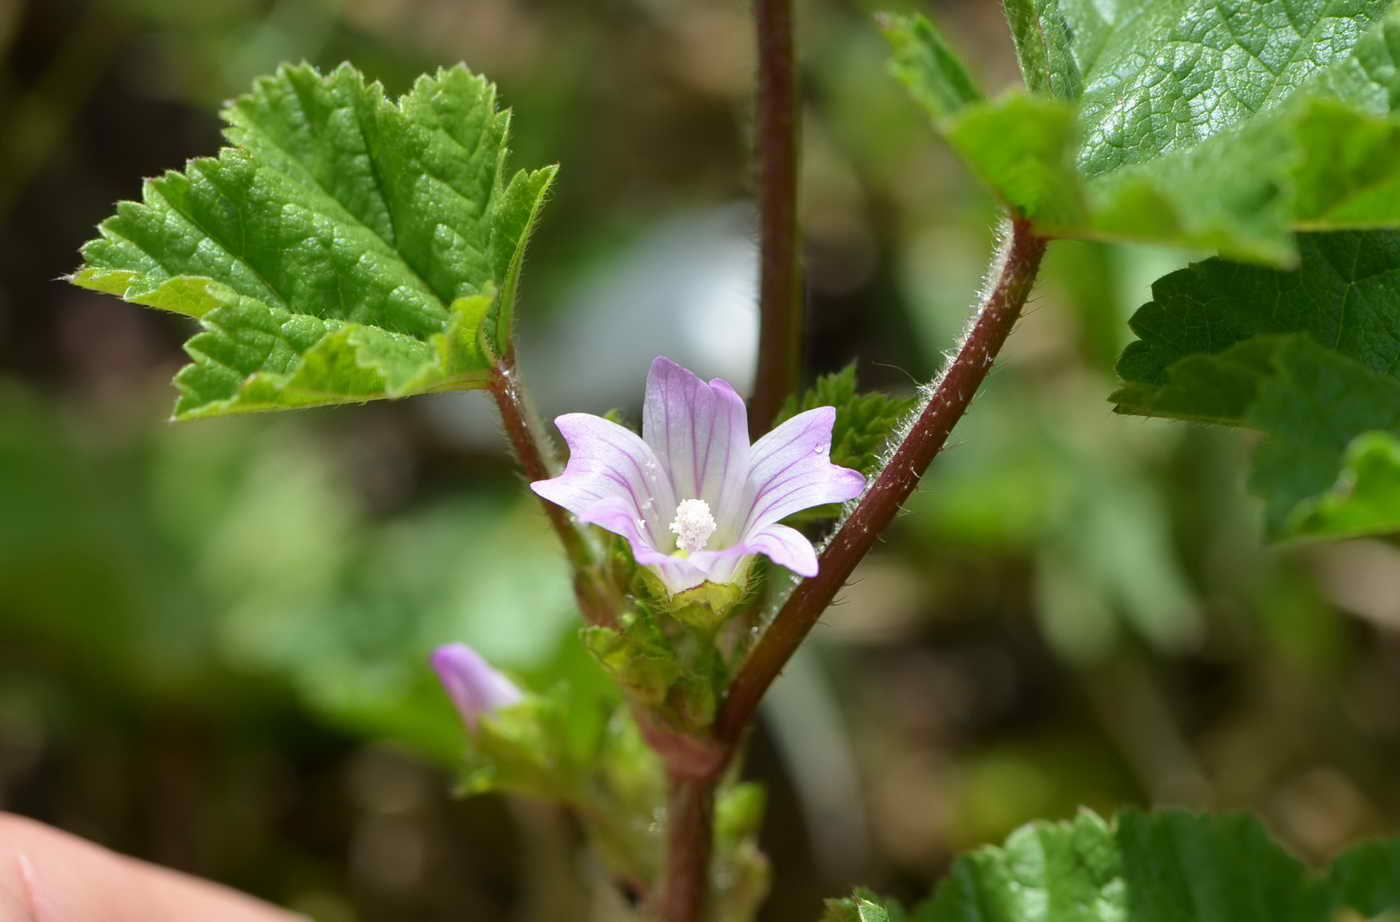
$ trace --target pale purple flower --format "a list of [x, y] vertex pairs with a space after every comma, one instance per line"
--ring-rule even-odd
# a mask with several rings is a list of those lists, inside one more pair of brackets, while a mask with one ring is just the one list
[[431, 663], [465, 724], [473, 731], [481, 718], [522, 700], [523, 694], [510, 680], [493, 668], [469, 646], [458, 643], [438, 647], [431, 656]]
[[716, 378], [707, 383], [667, 358], [659, 357], [652, 363], [646, 386], [641, 435], [601, 417], [580, 413], [563, 414], [555, 421], [571, 452], [563, 475], [530, 484], [537, 494], [569, 510], [582, 522], [594, 524], [627, 539], [637, 562], [653, 570], [672, 594], [710, 583], [735, 583], [744, 578], [753, 555], [760, 554], [806, 578], [818, 573], [817, 555], [808, 538], [779, 521], [805, 508], [854, 499], [866, 484], [861, 473], [831, 464], [829, 455], [836, 409], [823, 406], [794, 416], [750, 445], [744, 401], [725, 380]]

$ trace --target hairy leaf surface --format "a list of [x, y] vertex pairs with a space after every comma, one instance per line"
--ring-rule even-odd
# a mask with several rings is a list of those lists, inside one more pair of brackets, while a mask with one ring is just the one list
[[951, 113], [928, 103], [927, 70], [903, 65], [935, 31], [922, 17], [891, 19], [887, 31], [896, 47], [896, 73], [927, 108], [945, 137], [992, 190], [1049, 236], [1149, 241], [1212, 249], [1239, 258], [1278, 264], [1294, 262], [1290, 228], [1333, 229], [1400, 226], [1400, 155], [1395, 154], [1400, 122], [1392, 114], [1400, 98], [1400, 15], [1388, 0], [1007, 0], [1008, 17], [1030, 96], [1016, 92]]
[[198, 319], [204, 329], [185, 345], [193, 361], [177, 375], [177, 419], [341, 403], [484, 385], [494, 358], [510, 349], [511, 314], [524, 247], [555, 169], [505, 175], [509, 113], [497, 110], [493, 84], [459, 66], [422, 79], [396, 104], [347, 64], [326, 76], [306, 65], [281, 69], [223, 111], [230, 148], [144, 183], [142, 202], [123, 202], [83, 249], [84, 265], [70, 280], [81, 286]]

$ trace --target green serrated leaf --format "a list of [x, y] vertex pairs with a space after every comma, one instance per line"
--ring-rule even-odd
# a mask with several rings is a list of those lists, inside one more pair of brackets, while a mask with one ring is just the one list
[[[1152, 813], [1128, 811], [1107, 822], [1087, 810], [1068, 823], [1033, 823], [1014, 832], [1002, 846], [984, 848], [959, 858], [931, 900], [912, 913], [913, 922], [1330, 922], [1345, 908], [1371, 917], [1400, 908], [1400, 839], [1359, 846], [1340, 857], [1326, 874], [1316, 878], [1272, 839], [1259, 821], [1245, 814], [1197, 814], [1174, 810]], [[829, 902], [826, 922], [858, 921], [862, 905], [879, 906], [879, 899], [860, 893], [852, 899]]]
[[1387, 913], [1400, 912], [1400, 837], [1360, 844], [1349, 850], [1334, 862], [1328, 872], [1324, 886], [1330, 894], [1331, 905], [1350, 908], [1367, 918], [1375, 918]]
[[[952, 145], [994, 192], [1048, 236], [1155, 241], [1218, 251], [1237, 258], [1286, 266], [1296, 259], [1288, 231], [1400, 226], [1400, 159], [1393, 153], [1400, 120], [1391, 115], [1400, 99], [1400, 14], [1389, 0], [1293, 0], [1217, 3], [1212, 0], [1007, 0], [1005, 7], [1031, 97], [1017, 92], [955, 113], [929, 103], [928, 72], [910, 67], [897, 71]], [[897, 58], [911, 58], [910, 45], [927, 40], [929, 29], [908, 27], [897, 33]]]
[[1086, 192], [1075, 172], [1076, 129], [1074, 108], [1061, 100], [1012, 92], [994, 100], [967, 108], [958, 117], [944, 121], [943, 129], [946, 140], [987, 186], [997, 192], [1010, 206], [1035, 219], [1038, 227], [1066, 229], [1084, 226], [1089, 220]]
[[985, 848], [960, 858], [929, 904], [916, 911], [913, 917], [920, 922], [967, 919], [980, 905], [988, 922], [1025, 922], [1063, 919], [1084, 922], [1123, 918], [1124, 894], [1112, 885], [1122, 877], [1122, 857], [1112, 846], [1110, 825], [1087, 810], [1072, 822], [1061, 824], [1032, 824], [1016, 830], [1001, 848]]
[[1400, 533], [1400, 439], [1388, 432], [1365, 432], [1353, 439], [1346, 451], [1341, 472], [1333, 486], [1326, 492], [1299, 503], [1290, 513], [1286, 529], [1293, 536], [1334, 539], [1379, 534]]
[[[1270, 532], [1277, 537], [1318, 537], [1393, 532], [1400, 510], [1391, 506], [1392, 474], [1374, 441], [1347, 454], [1355, 439], [1366, 432], [1400, 434], [1400, 234], [1391, 231], [1300, 235], [1298, 270], [1284, 272], [1211, 259], [1166, 276], [1153, 285], [1154, 300], [1140, 309], [1130, 323], [1140, 339], [1125, 350], [1118, 369], [1126, 384], [1111, 397], [1119, 411], [1256, 428], [1270, 435], [1258, 452], [1252, 486], [1267, 501]], [[1355, 505], [1347, 502], [1364, 471], [1364, 493]]]
[[510, 351], [513, 306], [524, 248], [556, 170], [522, 171], [506, 182], [505, 165], [509, 113], [496, 109], [494, 85], [459, 66], [422, 78], [396, 104], [347, 64], [326, 76], [305, 65], [281, 68], [223, 111], [230, 148], [145, 184], [142, 202], [122, 202], [83, 251], [85, 263], [70, 281], [136, 303], [197, 317], [204, 329], [185, 345], [193, 361], [177, 375], [177, 419], [322, 405], [485, 386], [494, 360]]
[[888, 16], [881, 17], [881, 24], [894, 50], [891, 66], [892, 73], [908, 86], [925, 108], [940, 116], [953, 115], [967, 105], [981, 100], [982, 96], [962, 62], [925, 16]]

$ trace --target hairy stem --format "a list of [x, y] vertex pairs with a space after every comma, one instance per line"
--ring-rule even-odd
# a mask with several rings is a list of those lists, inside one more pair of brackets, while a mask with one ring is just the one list
[[758, 55], [757, 145], [761, 260], [760, 305], [761, 326], [754, 392], [750, 405], [750, 426], [755, 437], [768, 429], [784, 401], [798, 383], [802, 328], [802, 289], [797, 227], [798, 149], [800, 113], [793, 32], [792, 0], [755, 0]]
[[717, 777], [712, 775], [693, 776], [671, 772], [668, 780], [666, 874], [657, 909], [658, 922], [698, 922], [703, 918], [709, 887], [709, 867], [712, 849], [714, 800]]
[[[793, 28], [792, 0], [753, 0], [758, 51], [757, 150], [760, 217], [760, 334], [754, 392], [749, 407], [750, 430], [755, 437], [767, 430], [798, 381], [801, 345], [802, 295], [797, 222], [799, 107]], [[677, 771], [686, 760], [667, 757], [669, 785], [665, 866], [659, 897], [653, 907], [663, 922], [698, 922], [704, 915], [709, 886], [714, 797], [719, 775], [736, 747], [729, 745], [711, 750], [716, 757], [712, 766], [702, 771]], [[653, 745], [666, 758], [665, 746]]]
[[[535, 414], [528, 404], [512, 365], [501, 364], [493, 370], [490, 388], [499, 410], [506, 436], [523, 471], [529, 481], [548, 479], [557, 474], [557, 462]], [[563, 508], [541, 498], [540, 503], [565, 550], [576, 575], [593, 565], [595, 555], [589, 541]]]
[[1013, 219], [995, 259], [985, 289], [958, 351], [929, 392], [928, 398], [888, 462], [822, 551], [818, 575], [799, 584], [744, 662], [731, 686], [715, 726], [716, 736], [725, 743], [737, 742], [756, 709], [759, 701], [857, 565], [888, 526], [967, 409], [1016, 322], [1038, 272], [1047, 241], [1033, 233], [1027, 221]]

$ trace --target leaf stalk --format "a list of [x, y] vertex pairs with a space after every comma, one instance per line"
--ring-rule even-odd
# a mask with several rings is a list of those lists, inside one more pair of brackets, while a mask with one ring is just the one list
[[[558, 462], [537, 415], [529, 404], [520, 383], [513, 363], [499, 362], [491, 370], [490, 389], [500, 414], [506, 436], [526, 478], [531, 481], [548, 479], [558, 474]], [[541, 498], [540, 502], [551, 525], [561, 541], [573, 569], [580, 577], [593, 567], [596, 555], [592, 543], [580, 528], [573, 523], [564, 509]], [[580, 601], [584, 602], [584, 593], [579, 591]]]

